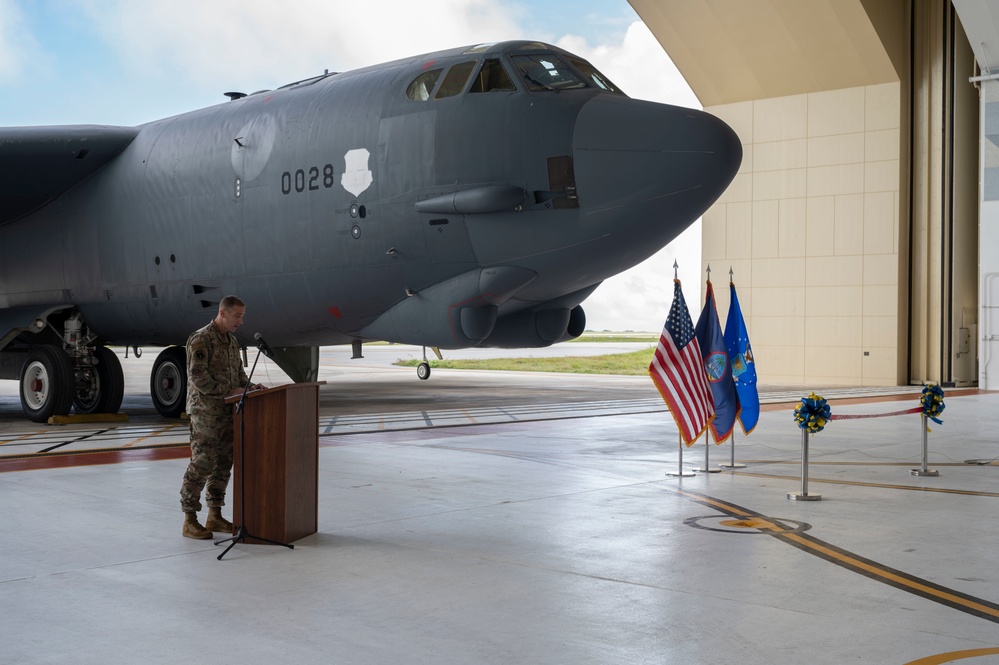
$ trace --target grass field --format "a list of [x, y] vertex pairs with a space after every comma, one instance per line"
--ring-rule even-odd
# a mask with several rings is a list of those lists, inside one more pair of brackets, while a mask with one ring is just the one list
[[[645, 375], [652, 356], [654, 347], [650, 344], [648, 348], [628, 353], [596, 356], [574, 356], [543, 358], [504, 358], [473, 360], [431, 360], [430, 364], [432, 368], [552, 372], [587, 374]], [[395, 364], [400, 366], [416, 367], [422, 360], [399, 360]], [[634, 340], [615, 339], [614, 341], [649, 341], [644, 339]]]

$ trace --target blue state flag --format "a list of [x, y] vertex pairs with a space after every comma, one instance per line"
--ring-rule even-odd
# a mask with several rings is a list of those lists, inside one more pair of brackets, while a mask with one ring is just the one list
[[728, 352], [718, 318], [712, 284], [708, 279], [705, 304], [695, 328], [695, 335], [699, 344], [715, 407], [715, 416], [709, 424], [716, 443], [724, 442], [732, 433], [739, 406], [731, 371]]
[[732, 375], [740, 406], [738, 418], [743, 429], [747, 435], [753, 431], [759, 421], [760, 407], [757, 384], [757, 373], [747, 330], [741, 310], [734, 283], [730, 282], [730, 303], [724, 335], [731, 363]]

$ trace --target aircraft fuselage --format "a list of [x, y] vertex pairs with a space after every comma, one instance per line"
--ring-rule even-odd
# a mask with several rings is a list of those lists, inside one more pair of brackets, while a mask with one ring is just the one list
[[[38, 193], [39, 207], [0, 226], [0, 313], [78, 311], [94, 338], [107, 345], [177, 345], [214, 316], [222, 295], [235, 293], [248, 304], [249, 333], [260, 331], [274, 347], [320, 346], [378, 339], [446, 348], [473, 346], [541, 347], [580, 334], [584, 320], [579, 305], [603, 280], [642, 261], [678, 235], [720, 196], [742, 161], [740, 141], [724, 123], [700, 111], [629, 99], [583, 60], [543, 43], [510, 42], [472, 49], [456, 49], [349, 72], [323, 76], [133, 128], [94, 128], [92, 144], [121, 152], [60, 194]], [[24, 326], [10, 344], [31, 344], [31, 333]], [[45, 128], [29, 128], [27, 149]], [[14, 325], [1, 319], [0, 337]]]

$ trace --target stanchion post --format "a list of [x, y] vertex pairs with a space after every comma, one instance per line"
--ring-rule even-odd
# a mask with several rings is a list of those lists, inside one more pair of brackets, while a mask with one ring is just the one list
[[695, 468], [693, 471], [705, 473], [720, 473], [721, 470], [717, 468], [711, 468], [709, 461], [709, 450], [712, 443], [712, 437], [710, 427], [705, 433], [705, 460], [703, 468]]
[[924, 412], [921, 416], [921, 433], [922, 455], [922, 463], [920, 469], [910, 469], [910, 474], [916, 476], [938, 476], [939, 472], [936, 470], [928, 469], [928, 417]]
[[684, 445], [682, 435], [678, 431], [679, 451], [678, 472], [667, 472], [666, 476], [687, 477], [692, 477], [696, 474], [692, 472], [684, 472], [683, 467], [683, 451]]
[[801, 461], [801, 493], [788, 493], [786, 497], [790, 500], [805, 501], [816, 501], [821, 500], [821, 494], [814, 493], [808, 494], [808, 447], [810, 434], [806, 428], [802, 428]]
[[731, 438], [731, 463], [727, 464], [723, 463], [719, 464], [720, 467], [725, 468], [746, 468], [746, 464], [736, 463], [735, 460], [735, 438], [736, 440], [735, 428], [733, 427]]

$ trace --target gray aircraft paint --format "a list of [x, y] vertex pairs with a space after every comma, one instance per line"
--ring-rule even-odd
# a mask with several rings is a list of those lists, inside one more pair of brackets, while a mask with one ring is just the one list
[[[635, 100], [597, 88], [529, 91], [510, 58], [530, 52], [575, 59], [556, 47], [528, 42], [509, 42], [476, 49], [452, 49], [346, 73], [326, 75], [133, 128], [83, 126], [0, 129], [0, 340], [1, 376], [16, 379], [19, 361], [32, 345], [53, 344], [68, 313], [79, 311], [96, 345], [182, 345], [188, 334], [212, 318], [222, 295], [237, 294], [248, 304], [247, 325], [237, 333], [246, 346], [258, 330], [272, 346], [288, 349], [285, 367], [294, 369], [304, 356], [290, 349], [383, 340], [444, 348], [544, 346], [579, 334], [586, 320], [579, 305], [603, 280], [644, 260], [678, 235], [719, 197], [742, 162], [740, 140], [723, 122], [701, 111]], [[453, 64], [476, 63], [462, 93], [441, 99], [410, 100], [405, 89], [422, 72], [443, 68], [436, 91]], [[473, 92], [480, 62], [500, 59], [517, 90]], [[31, 327], [38, 318], [50, 324], [46, 333]]]

